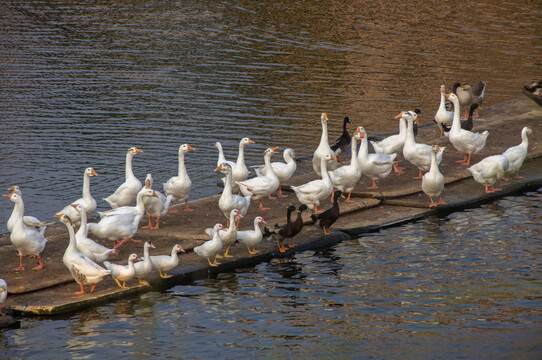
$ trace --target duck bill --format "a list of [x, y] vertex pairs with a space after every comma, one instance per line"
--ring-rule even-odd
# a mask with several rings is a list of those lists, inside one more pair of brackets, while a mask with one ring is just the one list
[[197, 150], [191, 146], [187, 144], [187, 149], [190, 151], [192, 151]]
[[217, 167], [216, 167], [214, 171], [216, 171], [214, 172], [218, 171], [222, 170], [222, 164], [221, 164]]

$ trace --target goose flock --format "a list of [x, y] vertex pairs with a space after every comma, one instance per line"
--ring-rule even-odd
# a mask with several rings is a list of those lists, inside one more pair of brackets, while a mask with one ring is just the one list
[[[429, 208], [444, 204], [441, 195], [445, 185], [444, 177], [439, 168], [446, 147], [415, 142], [420, 109], [399, 112], [399, 132], [380, 141], [370, 141], [374, 152], [370, 152], [367, 130], [358, 125], [353, 135], [348, 134], [349, 117], [344, 117], [343, 132], [331, 146], [328, 137], [328, 115], [322, 112], [320, 119], [322, 130], [320, 142], [313, 155], [312, 163], [316, 178], [304, 184], [290, 187], [301, 204], [297, 207], [291, 204], [286, 210], [286, 224], [276, 224], [272, 231], [260, 224], [267, 224], [262, 215], [253, 218], [253, 229], [239, 230], [239, 222], [247, 213], [252, 201], [258, 201], [260, 211], [270, 210], [263, 205], [263, 200], [289, 196], [281, 193], [281, 186], [295, 174], [297, 167], [294, 149], [287, 149], [283, 151], [284, 162], [271, 162], [272, 155], [277, 153], [277, 148], [271, 147], [264, 151], [264, 164], [255, 166], [256, 177], [250, 178], [244, 157], [245, 146], [255, 143], [248, 136], [240, 140], [237, 162], [226, 161], [220, 141], [215, 144], [219, 154], [215, 171], [223, 174], [224, 187], [217, 206], [227, 220], [226, 227], [219, 223], [205, 230], [209, 240], [194, 248], [194, 252], [206, 260], [210, 266], [218, 266], [217, 258], [230, 256], [228, 250], [236, 241], [245, 245], [250, 255], [258, 253], [255, 247], [266, 237], [276, 240], [279, 252], [283, 252], [295, 246], [292, 240], [303, 228], [302, 211], [311, 211], [313, 221], [321, 227], [326, 235], [330, 234], [330, 226], [339, 218], [339, 199], [346, 196], [345, 202], [352, 202], [351, 193], [364, 174], [373, 184], [367, 189], [378, 189], [378, 182], [385, 181], [394, 170], [399, 176], [405, 169], [398, 166], [398, 154], [418, 170], [421, 189], [429, 198]], [[178, 253], [185, 251], [180, 245], [175, 245], [169, 254], [150, 256], [151, 242], [145, 241], [143, 259], [136, 254], [129, 255], [127, 265], [115, 264], [107, 261], [111, 254], [117, 254], [121, 246], [128, 241], [137, 242], [134, 238], [143, 216], [147, 214], [148, 224], [144, 228], [159, 229], [160, 218], [175, 210], [172, 206], [173, 202], [185, 202], [184, 211], [194, 211], [188, 205], [191, 183], [184, 161], [186, 153], [196, 149], [185, 143], [178, 150], [178, 173], [163, 184], [163, 194], [153, 189], [153, 176], [148, 173], [144, 186], [132, 173], [132, 160], [141, 150], [134, 146], [126, 152], [125, 181], [105, 200], [112, 210], [99, 212], [100, 221], [89, 223], [87, 219], [97, 210], [97, 203], [90, 193], [90, 179], [99, 175], [91, 166], [84, 171], [82, 197], [72, 202], [56, 213], [55, 217], [67, 227], [69, 242], [63, 257], [63, 262], [81, 288], [76, 294], [85, 294], [84, 286], [91, 285], [91, 293], [98, 283], [109, 276], [123, 289], [126, 282], [136, 277], [141, 284], [146, 275], [157, 270], [162, 278], [170, 277], [167, 272], [178, 265]], [[472, 85], [455, 84], [452, 93], [446, 93], [444, 84], [440, 88], [440, 104], [434, 118], [442, 138], [445, 134], [449, 142], [464, 158], [456, 162], [468, 167], [475, 181], [484, 185], [486, 194], [499, 190], [493, 186], [500, 180], [508, 180], [504, 174], [513, 174], [520, 179], [519, 171], [527, 155], [531, 128], [523, 127], [521, 134], [521, 143], [508, 149], [503, 153], [490, 156], [471, 166], [471, 156], [484, 150], [489, 134], [487, 130], [480, 133], [472, 131], [472, 120], [484, 97], [486, 83], [480, 82]], [[32, 269], [41, 270], [44, 265], [40, 256], [46, 245], [45, 228], [50, 224], [24, 213], [23, 196], [20, 187], [12, 186], [10, 194], [4, 195], [14, 203], [12, 214], [7, 223], [11, 241], [17, 249], [20, 262], [15, 271], [24, 271], [23, 257], [29, 255], [38, 259], [39, 264]], [[341, 166], [340, 155], [349, 145], [351, 150], [350, 164]], [[331, 195], [333, 206], [325, 211], [318, 208], [321, 201]], [[0, 278], [0, 307], [7, 293], [7, 284]], [[89, 232], [104, 242], [111, 241], [110, 246], [105, 246], [88, 237]], [[464, 107], [468, 121], [461, 122], [460, 110]], [[298, 218], [291, 219], [295, 212]]]

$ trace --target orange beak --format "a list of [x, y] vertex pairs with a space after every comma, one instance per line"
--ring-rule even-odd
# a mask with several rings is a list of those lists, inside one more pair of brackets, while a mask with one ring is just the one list
[[8, 189], [10, 191], [15, 191], [15, 186], [13, 186]]
[[402, 117], [402, 112], [400, 113], [393, 118], [397, 119]]
[[8, 198], [11, 198], [13, 194], [4, 194], [6, 195], [2, 195]]
[[222, 165], [221, 163], [218, 167], [216, 167], [215, 171], [214, 169], [215, 172], [218, 171], [222, 170]]
[[93, 168], [91, 171], [91, 174], [94, 176], [98, 176], [98, 175]]
[[331, 156], [331, 160], [335, 160], [336, 159], [332, 154]]
[[448, 99], [449, 99], [450, 93], [446, 94], [444, 96]]
[[327, 113], [323, 113], [323, 117], [325, 121], [326, 120], [327, 122], [328, 118]]
[[277, 151], [276, 150], [280, 147], [278, 147], [271, 148], [273, 151], [273, 153], [277, 153]]
[[196, 149], [191, 146], [187, 144], [187, 149], [190, 151], [192, 151]]
[[54, 215], [54, 217], [60, 220], [62, 218], [63, 214], [58, 214]]
[[145, 186], [146, 188], [150, 188], [150, 180], [146, 180], [145, 182]]
[[69, 206], [71, 206], [76, 209], [77, 208], [77, 204], [72, 204]]
[[158, 196], [153, 190], [153, 197], [158, 197]]
[[135, 148], [136, 153], [142, 153], [143, 151], [136, 147]]
[[254, 144], [255, 142], [253, 140], [249, 139], [249, 144]]

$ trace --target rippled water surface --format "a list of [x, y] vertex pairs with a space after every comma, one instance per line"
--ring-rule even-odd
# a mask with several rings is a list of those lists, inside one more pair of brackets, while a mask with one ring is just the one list
[[[91, 191], [96, 200], [108, 196], [123, 181], [125, 150], [136, 145], [145, 151], [134, 159], [134, 173], [141, 179], [152, 172], [157, 188], [177, 172], [177, 146], [187, 142], [198, 150], [185, 158], [193, 183], [191, 199], [217, 194], [215, 168], [217, 152], [213, 145], [218, 140], [223, 143], [227, 159], [235, 160], [239, 138], [248, 136], [257, 142], [245, 151], [248, 165], [261, 164], [263, 150], [270, 146], [293, 147], [299, 157], [309, 155], [317, 147], [320, 132], [319, 113], [330, 114], [330, 138], [340, 135], [343, 116], [350, 116], [353, 126], [364, 125], [371, 136], [396, 131], [397, 125], [393, 117], [402, 109], [421, 108], [423, 122], [429, 123], [439, 104], [439, 85], [485, 80], [488, 84], [484, 107], [518, 97], [522, 86], [540, 77], [542, 50], [540, 29], [541, 9], [537, 1], [404, 1], [400, 2], [364, 1], [175, 1], [155, 2], [133, 1], [26, 1], [4, 0], [0, 9], [0, 131], [0, 187], [22, 186], [27, 213], [52, 220], [52, 215], [81, 195], [83, 169], [92, 165], [100, 176], [91, 180]], [[4, 198], [0, 213], [0, 233], [6, 232], [5, 223], [13, 206]], [[99, 208], [106, 209], [108, 204], [99, 200]]]
[[62, 318], [23, 319], [21, 329], [0, 333], [0, 353], [11, 359], [38, 358], [134, 358], [147, 355], [159, 358], [213, 359], [266, 358], [270, 359], [289, 358], [374, 358], [443, 359], [460, 358], [483, 359], [538, 359], [542, 351], [542, 283], [540, 259], [542, 252], [542, 192], [535, 192], [523, 196], [509, 197], [481, 207], [439, 218], [429, 218], [341, 243], [328, 250], [303, 252], [288, 259], [278, 259], [174, 287], [163, 293], [155, 292], [105, 305]]

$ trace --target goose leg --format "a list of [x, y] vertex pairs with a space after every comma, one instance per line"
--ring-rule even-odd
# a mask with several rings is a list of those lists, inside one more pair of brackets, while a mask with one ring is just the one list
[[150, 228], [152, 229], [159, 229], [159, 224], [160, 216], [157, 216], [157, 222], [155, 226], [153, 227]]
[[116, 283], [117, 283], [120, 288], [124, 288], [123, 287], [118, 279], [114, 279]]
[[288, 197], [288, 195], [286, 195], [282, 194], [281, 188], [280, 184], [279, 186], [277, 196], [277, 197], [284, 198]]
[[350, 199], [351, 195], [351, 192], [349, 192], [347, 198], [346, 197], [345, 202], [351, 203], [349, 202], [354, 202], [354, 201]]
[[148, 215], [149, 224], [145, 226], [141, 227], [143, 228], [147, 228], [152, 229], [153, 227], [151, 217], [152, 216]]
[[269, 194], [268, 197], [268, 199], [273, 200], [274, 200], [278, 197], [273, 196]]
[[288, 244], [289, 248], [294, 248], [296, 246], [293, 242], [293, 239], [291, 238], [288, 239]]
[[524, 177], [519, 175], [519, 171], [516, 171], [515, 179], [523, 179]]
[[430, 200], [429, 208], [436, 207], [437, 205], [438, 204], [434, 202], [431, 196], [427, 196], [431, 199]]
[[279, 251], [280, 252], [282, 253], [286, 251], [286, 250], [283, 246], [281, 241], [277, 240], [277, 243]]
[[372, 186], [367, 188], [368, 189], [378, 189], [378, 187], [376, 183], [376, 180], [373, 180], [373, 184]]
[[317, 206], [315, 203], [313, 206], [313, 213], [316, 214], [324, 212], [324, 210], [319, 210], [318, 211]]
[[411, 178], [413, 179], [422, 179], [423, 177], [422, 170], [419, 170], [419, 175], [416, 177]]
[[91, 291], [91, 294], [94, 290], [96, 286], [96, 284], [93, 284], [91, 287], [90, 293]]
[[260, 199], [259, 202], [259, 210], [265, 211], [266, 210], [270, 210], [270, 208], [264, 208], [262, 203], [262, 199]]
[[214, 266], [218, 266], [220, 263], [219, 264], [216, 260], [218, 254], [216, 254], [213, 261]]
[[37, 257], [39, 261], [39, 265], [33, 268], [33, 270], [39, 270], [43, 268], [43, 263], [41, 258], [40, 255], [37, 255]]
[[82, 283], [78, 284], [80, 285], [80, 291], [76, 292], [74, 292], [74, 294], [79, 295], [85, 294], [84, 287], [83, 289], [83, 285]]
[[188, 205], [188, 201], [186, 198], [185, 200], [185, 207], [184, 211], [193, 211], [195, 210], [191, 208], [190, 209]]
[[163, 274], [160, 268], [159, 270], [159, 273], [161, 278], [168, 278], [172, 277], [172, 275], [168, 275], [166, 270]]
[[439, 204], [448, 204], [446, 202], [442, 200], [441, 196], [439, 195], [438, 205]]
[[231, 254], [230, 256], [228, 252], [230, 247], [228, 246], [226, 250], [222, 256], [225, 258], [229, 258], [233, 257]]
[[404, 172], [404, 168], [398, 166], [398, 161], [395, 161], [393, 165], [393, 170], [394, 168], [395, 173], [399, 174], [403, 174]]
[[19, 267], [14, 269], [16, 271], [24, 271], [25, 269], [24, 265], [23, 264], [23, 255], [19, 255], [20, 259], [20, 265]]
[[334, 233], [330, 231], [329, 228], [326, 230], [326, 227], [323, 227], [324, 231], [324, 234], [327, 235], [333, 234]]
[[466, 154], [464, 159], [462, 160], [457, 160], [456, 162], [464, 165], [467, 161], [468, 157], [469, 154]]

